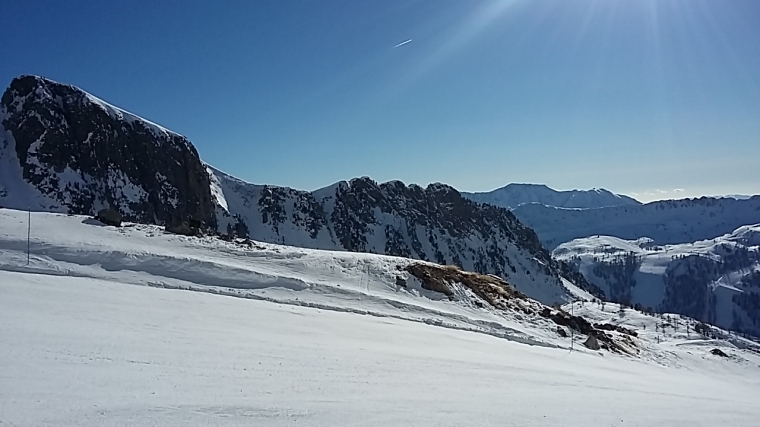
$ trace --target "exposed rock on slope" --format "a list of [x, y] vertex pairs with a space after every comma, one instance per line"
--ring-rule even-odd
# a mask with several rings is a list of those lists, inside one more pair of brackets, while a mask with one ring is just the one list
[[450, 296], [455, 295], [452, 286], [459, 284], [464, 285], [476, 295], [494, 307], [504, 309], [507, 301], [515, 298], [526, 299], [525, 295], [517, 291], [504, 280], [495, 276], [462, 271], [457, 266], [442, 266], [415, 262], [407, 265], [405, 269], [420, 281], [425, 289], [432, 290]]
[[510, 281], [521, 291], [545, 303], [559, 302], [569, 297], [560, 279], [562, 275], [586, 290], [596, 291], [581, 276], [555, 260], [541, 246], [535, 233], [522, 225], [507, 209], [471, 202], [450, 186], [433, 184], [425, 188], [415, 185], [407, 186], [397, 181], [379, 184], [368, 178], [358, 178], [312, 192], [299, 191], [287, 188], [249, 184], [209, 167], [219, 210], [220, 228], [236, 228], [242, 223], [255, 240], [320, 249], [359, 251], [401, 256], [457, 266], [480, 273], [496, 275]]
[[151, 223], [167, 224], [176, 216], [188, 216], [210, 223], [214, 222], [214, 206], [211, 199], [209, 177], [194, 148], [186, 138], [127, 112], [112, 106], [77, 88], [34, 76], [24, 76], [14, 79], [1, 98], [0, 110], [0, 205], [22, 209], [44, 210], [93, 215], [103, 208], [111, 207], [121, 212], [127, 220]]
[[592, 323], [582, 316], [573, 315], [561, 309], [549, 307], [529, 298], [522, 293], [517, 291], [503, 279], [493, 276], [464, 271], [455, 267], [416, 262], [406, 266], [405, 270], [421, 282], [423, 288], [441, 293], [453, 298], [457, 286], [463, 286], [474, 295], [475, 301], [483, 301], [496, 309], [526, 316], [534, 322], [546, 319], [558, 325], [557, 333], [561, 336], [568, 337], [563, 327], [567, 327], [587, 336], [589, 341], [595, 343], [593, 350], [603, 349], [626, 354], [638, 354], [638, 344], [633, 338], [639, 335], [634, 331], [625, 327], [608, 323]]

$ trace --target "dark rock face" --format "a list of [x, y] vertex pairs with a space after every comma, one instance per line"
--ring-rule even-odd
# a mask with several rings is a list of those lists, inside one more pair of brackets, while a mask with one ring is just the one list
[[710, 351], [711, 354], [725, 358], [729, 357], [726, 353], [721, 350], [717, 348], [715, 348]]
[[202, 234], [201, 225], [199, 221], [195, 220], [187, 221], [175, 220], [170, 224], [165, 227], [166, 231], [174, 234], [178, 234], [188, 236], [197, 236]]
[[111, 225], [119, 228], [122, 224], [123, 219], [122, 215], [118, 212], [114, 210], [110, 209], [103, 209], [98, 212], [96, 217], [99, 221], [107, 225]]
[[76, 214], [93, 214], [103, 208], [111, 207], [123, 213], [126, 220], [139, 222], [165, 224], [175, 216], [190, 217], [209, 223], [214, 223], [214, 206], [211, 198], [208, 174], [195, 149], [186, 138], [112, 106], [72, 86], [57, 83], [40, 77], [25, 76], [14, 79], [3, 95], [0, 104], [2, 126], [13, 139], [0, 146], [3, 151], [13, 148], [14, 153], [5, 153], [5, 157], [14, 154], [21, 168], [24, 181], [32, 185], [50, 205], [33, 207], [42, 210], [59, 210]]
[[279, 230], [279, 225], [288, 220], [288, 216], [283, 205], [286, 200], [293, 199], [293, 210], [292, 221], [295, 226], [303, 228], [308, 231], [309, 235], [314, 238], [322, 228], [326, 226], [326, 220], [321, 205], [319, 205], [311, 194], [287, 188], [272, 186], [264, 186], [258, 204], [260, 208], [263, 223], [272, 225], [275, 230]]

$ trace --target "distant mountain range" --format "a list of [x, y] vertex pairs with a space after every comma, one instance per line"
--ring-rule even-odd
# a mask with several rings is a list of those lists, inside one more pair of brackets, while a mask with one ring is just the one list
[[504, 187], [488, 192], [463, 193], [464, 196], [479, 203], [485, 203], [506, 208], [513, 209], [525, 204], [534, 203], [563, 208], [594, 208], [624, 205], [641, 205], [639, 201], [627, 196], [616, 194], [604, 189], [557, 191], [545, 185], [512, 183]]
[[760, 223], [760, 196], [755, 196], [749, 199], [739, 200], [731, 198], [708, 198], [658, 201], [642, 205], [626, 205], [583, 210], [559, 208], [536, 203], [521, 205], [512, 211], [522, 222], [535, 230], [545, 247], [552, 249], [563, 243], [574, 239], [597, 235], [604, 235], [633, 240], [643, 237], [651, 238], [657, 244], [688, 243], [717, 237], [731, 232], [742, 225]]
[[395, 181], [379, 184], [368, 178], [358, 178], [313, 192], [246, 183], [203, 163], [191, 143], [180, 135], [86, 93], [78, 88], [35, 76], [24, 76], [14, 79], [0, 102], [0, 207], [90, 215], [109, 207], [120, 211], [127, 220], [160, 225], [191, 219], [204, 223], [208, 228], [227, 235], [249, 237], [263, 241], [311, 248], [380, 253], [458, 265], [466, 269], [501, 276], [522, 292], [549, 305], [572, 298], [566, 283], [591, 291], [597, 291], [579, 274], [553, 259], [533, 231], [522, 225], [508, 209], [471, 202], [452, 187], [435, 183], [424, 188]]
[[520, 221], [535, 230], [545, 248], [553, 249], [553, 256], [566, 262], [603, 291], [607, 299], [655, 311], [679, 313], [730, 329], [760, 336], [760, 226], [760, 196], [728, 196], [659, 201], [645, 204], [603, 190], [558, 192], [543, 186], [512, 184], [494, 192], [468, 196], [475, 200], [509, 206]]

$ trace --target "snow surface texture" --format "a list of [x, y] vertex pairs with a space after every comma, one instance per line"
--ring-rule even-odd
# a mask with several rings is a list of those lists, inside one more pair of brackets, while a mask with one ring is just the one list
[[[0, 209], [0, 399], [0, 425], [111, 426], [154, 425], [171, 426], [214, 425], [358, 425], [367, 426], [512, 425], [561, 426], [616, 425], [755, 426], [760, 414], [755, 398], [760, 391], [760, 355], [747, 349], [752, 343], [717, 330], [719, 339], [707, 339], [686, 329], [689, 319], [649, 317], [611, 304], [574, 303], [571, 310], [593, 320], [625, 325], [638, 330], [639, 358], [589, 351], [576, 342], [574, 351], [568, 351], [570, 338], [560, 338], [550, 326], [467, 304], [467, 299], [451, 301], [421, 290], [409, 279], [409, 289], [396, 289], [391, 278], [398, 273], [395, 266], [413, 261], [378, 255], [301, 249], [253, 242], [252, 248], [212, 239], [187, 238], [164, 233], [160, 227], [136, 225], [120, 229], [102, 226], [87, 217], [32, 213], [31, 263], [25, 264], [27, 213]], [[728, 358], [709, 353], [718, 347]]]
[[615, 194], [603, 189], [557, 191], [545, 185], [535, 184], [521, 184], [513, 183], [503, 187], [489, 192], [467, 193], [461, 193], [474, 201], [512, 209], [524, 204], [533, 203], [538, 203], [549, 206], [568, 208], [594, 208], [623, 205], [640, 205], [638, 201], [628, 196]]
[[614, 300], [625, 301], [662, 311], [679, 312], [723, 327], [760, 335], [760, 224], [737, 228], [734, 232], [714, 239], [685, 244], [669, 245], [657, 245], [650, 239], [644, 238], [633, 241], [606, 236], [597, 236], [574, 240], [561, 245], [554, 250], [553, 255], [576, 266], [585, 277], [604, 290], [606, 295]]
[[659, 201], [641, 205], [618, 206], [594, 209], [567, 209], [552, 207], [534, 203], [522, 205], [513, 210], [518, 219], [537, 233], [543, 245], [550, 250], [561, 244], [575, 239], [597, 235], [618, 237], [622, 239], [633, 240], [644, 237], [650, 238], [657, 244], [666, 244], [689, 243], [701, 240], [715, 238], [731, 232], [737, 228], [744, 225], [760, 223], [760, 196], [754, 196], [743, 201], [730, 198], [707, 198]]

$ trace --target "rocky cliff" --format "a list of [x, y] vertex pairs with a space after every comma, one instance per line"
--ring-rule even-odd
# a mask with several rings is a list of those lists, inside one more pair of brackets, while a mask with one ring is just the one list
[[194, 148], [186, 138], [109, 104], [75, 87], [34, 76], [23, 76], [13, 80], [0, 101], [0, 205], [23, 209], [59, 211], [80, 214], [92, 214], [105, 207], [114, 207], [132, 221], [164, 224], [179, 216], [190, 217], [212, 224], [214, 220], [214, 208], [210, 192], [209, 177]]

